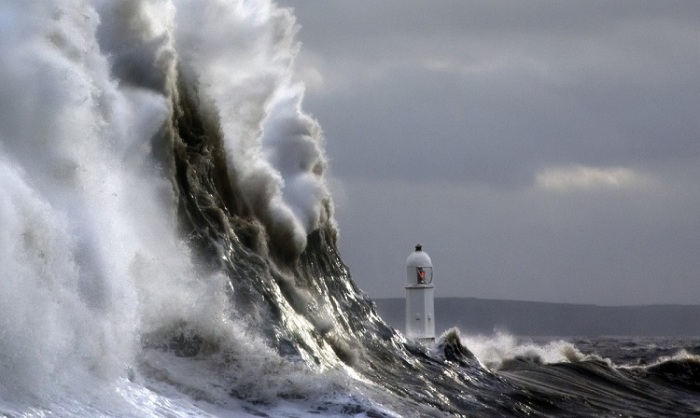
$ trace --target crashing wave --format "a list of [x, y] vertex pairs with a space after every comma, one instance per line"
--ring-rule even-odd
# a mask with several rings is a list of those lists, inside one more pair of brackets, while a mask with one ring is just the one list
[[[0, 413], [8, 415], [207, 416], [233, 411], [240, 416], [323, 414], [329, 416], [520, 416], [585, 410], [588, 414], [631, 409], [604, 396], [599, 404], [571, 403], [580, 391], [573, 383], [583, 368], [596, 366], [607, 381], [618, 382], [615, 369], [585, 361], [566, 366], [531, 361], [522, 371], [491, 371], [466, 347], [457, 330], [447, 331], [433, 348], [407, 339], [380, 319], [371, 300], [354, 283], [337, 250], [338, 232], [325, 177], [327, 169], [320, 125], [302, 110], [303, 86], [293, 79], [296, 23], [291, 12], [268, 1], [196, 0], [40, 0], [0, 3], [0, 97], [0, 221], [0, 293]], [[566, 392], [548, 391], [549, 382], [529, 378], [533, 368], [543, 367], [556, 378], [573, 377]], [[658, 400], [638, 400], [639, 410]], [[627, 393], [639, 390], [632, 379]], [[581, 353], [569, 349], [572, 360]]]

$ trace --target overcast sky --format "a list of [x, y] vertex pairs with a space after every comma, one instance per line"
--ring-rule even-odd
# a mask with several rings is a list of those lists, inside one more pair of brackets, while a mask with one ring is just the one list
[[323, 125], [340, 230], [340, 251], [358, 285], [372, 297], [404, 297], [405, 259], [419, 241], [430, 255], [435, 267], [436, 295], [603, 304], [700, 303], [700, 2], [694, 1], [372, 1], [284, 0], [279, 4], [295, 8], [302, 47], [296, 66], [308, 89], [303, 107]]

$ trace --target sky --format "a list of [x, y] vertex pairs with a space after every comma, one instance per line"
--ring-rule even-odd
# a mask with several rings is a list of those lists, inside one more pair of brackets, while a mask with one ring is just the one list
[[296, 61], [297, 77], [307, 85], [303, 106], [323, 127], [330, 185], [334, 196], [342, 256], [358, 286], [373, 298], [404, 297], [405, 259], [419, 242], [433, 259], [436, 297], [469, 297], [609, 305], [663, 304], [700, 304], [700, 1], [426, 1], [282, 0], [278, 4], [293, 8], [299, 25], [300, 51]]

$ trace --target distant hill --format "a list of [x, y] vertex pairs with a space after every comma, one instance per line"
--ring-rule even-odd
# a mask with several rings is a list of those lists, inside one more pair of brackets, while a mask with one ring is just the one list
[[[700, 305], [607, 306], [479, 299], [475, 298], [435, 298], [436, 331], [438, 334], [451, 327], [456, 326], [466, 334], [491, 334], [495, 330], [503, 330], [515, 335], [532, 336], [598, 336], [605, 335], [628, 336], [700, 336]], [[394, 299], [375, 299], [379, 313], [390, 325], [404, 332], [404, 298]]]

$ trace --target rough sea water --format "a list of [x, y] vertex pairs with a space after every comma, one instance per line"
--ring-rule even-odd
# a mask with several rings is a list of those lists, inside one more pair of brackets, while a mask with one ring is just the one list
[[319, 125], [301, 110], [303, 86], [293, 79], [296, 25], [291, 12], [266, 1], [124, 0], [0, 0], [0, 403], [2, 416], [245, 417], [648, 416], [687, 416], [700, 412], [700, 344], [699, 340], [611, 338], [533, 341], [505, 335], [470, 337], [451, 329], [432, 346], [409, 341], [381, 320], [367, 296], [356, 287], [338, 253], [332, 199], [326, 186], [322, 134]]

